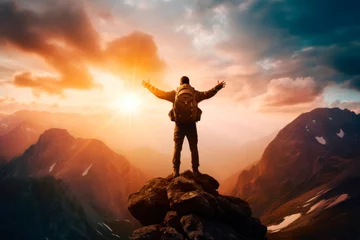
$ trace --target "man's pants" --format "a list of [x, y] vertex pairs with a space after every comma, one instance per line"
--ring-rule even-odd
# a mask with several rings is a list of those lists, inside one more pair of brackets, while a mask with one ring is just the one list
[[174, 142], [175, 144], [174, 149], [173, 162], [173, 166], [175, 169], [179, 169], [180, 165], [180, 160], [182, 147], [184, 140], [185, 136], [187, 137], [189, 144], [191, 153], [192, 163], [192, 167], [194, 168], [198, 168], [199, 166], [199, 157], [197, 145], [198, 141], [196, 123], [186, 124], [184, 124], [176, 123], [174, 131]]

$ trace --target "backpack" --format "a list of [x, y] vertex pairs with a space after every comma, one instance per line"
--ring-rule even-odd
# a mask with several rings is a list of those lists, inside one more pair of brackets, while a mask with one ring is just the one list
[[170, 113], [171, 113], [172, 117], [170, 115], [171, 120], [176, 122], [183, 123], [194, 123], [199, 120], [198, 119], [198, 110], [197, 103], [195, 97], [195, 90], [188, 84], [182, 84], [177, 90], [176, 92], [175, 99], [173, 106], [173, 108]]

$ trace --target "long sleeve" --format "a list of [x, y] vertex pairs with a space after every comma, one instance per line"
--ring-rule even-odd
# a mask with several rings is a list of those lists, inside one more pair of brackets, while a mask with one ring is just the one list
[[157, 97], [161, 99], [169, 101], [173, 103], [175, 100], [175, 93], [174, 89], [173, 91], [166, 92], [159, 89], [151, 85], [147, 89]]
[[207, 91], [195, 91], [196, 95], [196, 99], [198, 103], [202, 101], [210, 98], [214, 96], [220, 89], [219, 89], [216, 87], [213, 88]]

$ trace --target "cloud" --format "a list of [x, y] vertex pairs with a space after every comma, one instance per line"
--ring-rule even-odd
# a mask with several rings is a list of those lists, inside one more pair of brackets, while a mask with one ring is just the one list
[[0, 21], [7, 24], [0, 24], [0, 42], [3, 42], [11, 47], [15, 47], [27, 53], [34, 53], [40, 56], [59, 73], [59, 77], [37, 77], [28, 72], [21, 73], [14, 78], [14, 86], [28, 87], [40, 91], [44, 91], [51, 94], [60, 93], [66, 88], [83, 89], [89, 89], [96, 86], [91, 77], [85, 64], [85, 57], [93, 58], [99, 50], [98, 36], [81, 6], [73, 5], [70, 7], [53, 2], [52, 6], [46, 6], [44, 11], [39, 13], [29, 10], [21, 9], [13, 2], [0, 3]]
[[102, 48], [103, 43], [100, 35], [93, 25], [83, 3], [68, 0], [64, 2], [50, 1], [42, 4], [40, 10], [22, 8], [13, 2], [0, 2], [0, 22], [5, 23], [0, 25], [0, 44], [42, 57], [54, 71], [50, 76], [43, 76], [38, 73], [24, 72], [16, 74], [13, 80], [14, 85], [20, 87], [30, 87], [35, 95], [44, 92], [51, 94], [61, 94], [67, 89], [88, 90], [99, 86], [90, 74], [89, 67], [93, 66], [104, 69], [108, 69], [124, 77], [125, 82], [134, 74], [150, 77], [154, 76], [160, 78], [165, 68], [165, 63], [157, 56], [157, 48], [152, 36], [139, 31], [116, 39], [106, 44], [106, 50]]
[[0, 97], [0, 104], [9, 103], [9, 102], [13, 102], [16, 100], [14, 98], [10, 98], [7, 96], [5, 97]]
[[269, 82], [267, 86], [267, 90], [265, 94], [259, 96], [258, 98], [263, 102], [262, 105], [266, 107], [277, 107], [294, 105], [307, 103], [315, 101], [321, 92], [321, 90], [316, 84], [313, 78], [309, 77], [304, 78], [296, 78], [298, 79], [284, 78], [274, 79]]
[[[343, 3], [336, 0], [325, 0], [313, 1], [309, 0], [299, 1], [295, 0], [279, 1], [251, 0], [206, 0], [198, 1], [194, 8], [193, 23], [199, 24], [206, 30], [210, 31], [221, 21], [212, 18], [220, 8], [224, 14], [222, 20], [227, 36], [215, 45], [219, 57], [230, 59], [229, 64], [235, 67], [255, 69], [258, 71], [248, 76], [238, 76], [239, 85], [242, 86], [244, 81], [252, 86], [253, 94], [248, 94], [250, 98], [265, 94], [267, 83], [279, 78], [288, 78], [292, 79], [312, 77], [317, 86], [315, 93], [319, 93], [327, 85], [333, 81], [340, 83], [344, 83], [350, 79], [355, 79], [348, 87], [358, 89], [357, 80], [360, 75], [360, 47], [358, 39], [360, 38], [360, 18], [357, 18], [360, 1], [350, 1]], [[287, 97], [285, 103], [290, 104], [298, 104], [297, 97], [291, 100]], [[237, 76], [228, 76], [232, 79]], [[310, 100], [313, 94], [309, 93]], [[273, 104], [277, 105], [277, 100]]]
[[115, 39], [107, 44], [107, 47], [105, 53], [109, 65], [112, 72], [119, 74], [123, 78], [129, 80], [138, 80], [151, 78], [158, 82], [161, 78], [166, 66], [165, 62], [158, 57], [158, 50], [152, 36], [148, 34], [139, 31], [135, 31], [125, 36]]
[[338, 107], [342, 109], [348, 109], [353, 111], [359, 114], [360, 112], [360, 101], [345, 101], [337, 100], [330, 104], [331, 107]]
[[353, 79], [351, 79], [349, 83], [350, 87], [356, 89], [360, 91], [360, 76], [358, 76], [354, 77]]

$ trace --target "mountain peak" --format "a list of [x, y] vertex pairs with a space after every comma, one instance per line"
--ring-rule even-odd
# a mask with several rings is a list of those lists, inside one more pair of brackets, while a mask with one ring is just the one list
[[317, 108], [312, 110], [312, 111], [305, 113], [315, 117], [324, 117], [341, 116], [354, 116], [358, 115], [354, 112], [347, 109], [342, 109], [335, 107], [337, 108]]
[[54, 143], [55, 142], [60, 145], [66, 145], [74, 141], [75, 139], [74, 137], [70, 135], [66, 129], [53, 128], [47, 130], [42, 134], [40, 136], [37, 144], [41, 146], [43, 146]]
[[41, 137], [46, 138], [73, 138], [66, 129], [54, 128], [53, 128], [46, 130], [42, 135], [41, 133]]

